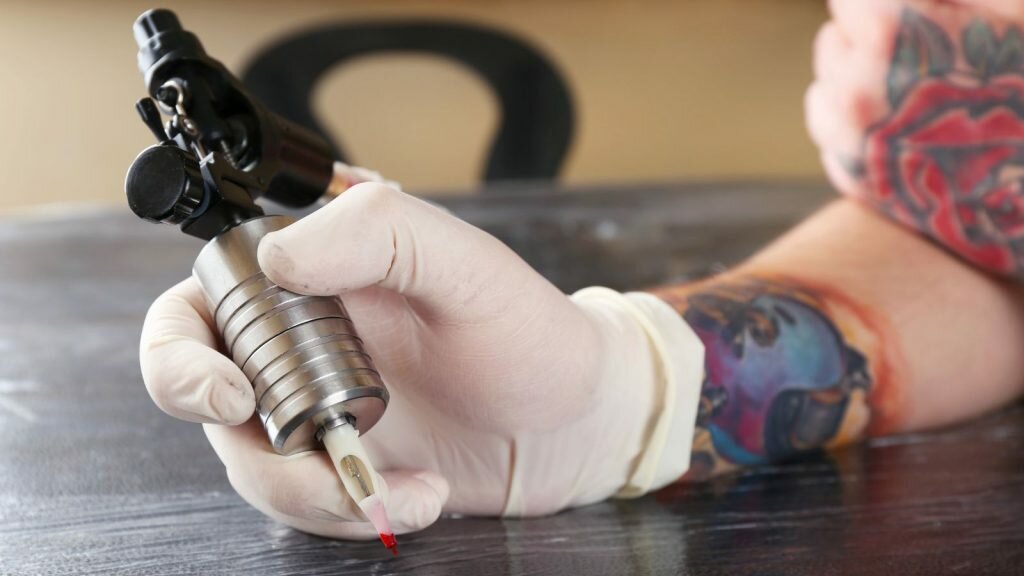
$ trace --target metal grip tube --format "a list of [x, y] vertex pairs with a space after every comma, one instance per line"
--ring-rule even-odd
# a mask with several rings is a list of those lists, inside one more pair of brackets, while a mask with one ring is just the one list
[[341, 418], [353, 418], [358, 430], [364, 434], [380, 419], [388, 401], [388, 393], [372, 360], [365, 351], [343, 303], [337, 298], [300, 295], [276, 286], [260, 270], [256, 256], [259, 240], [268, 233], [285, 227], [294, 220], [281, 216], [267, 216], [246, 221], [211, 240], [198, 255], [193, 271], [201, 286], [211, 313], [222, 336], [226, 352], [248, 377], [255, 391], [258, 412], [273, 447], [281, 455], [319, 448], [317, 431]]

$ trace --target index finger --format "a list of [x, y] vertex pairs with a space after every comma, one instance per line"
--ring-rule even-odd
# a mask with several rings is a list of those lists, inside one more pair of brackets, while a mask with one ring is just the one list
[[255, 410], [255, 397], [250, 383], [242, 372], [230, 359], [218, 352], [219, 339], [212, 327], [211, 319], [198, 284], [192, 277], [165, 291], [150, 307], [143, 327], [140, 345], [140, 363], [144, 382], [155, 403], [163, 410], [174, 417], [193, 422], [209, 422], [235, 425], [245, 422]]

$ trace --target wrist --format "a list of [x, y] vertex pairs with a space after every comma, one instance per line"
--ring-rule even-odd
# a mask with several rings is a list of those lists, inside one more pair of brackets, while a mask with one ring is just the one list
[[653, 422], [644, 453], [629, 483], [616, 495], [625, 498], [639, 496], [674, 482], [688, 471], [704, 374], [704, 345], [694, 331], [671, 305], [651, 294], [634, 291], [625, 295], [644, 316], [644, 325], [658, 363], [661, 397], [661, 404]]
[[611, 329], [606, 328], [608, 353], [602, 384], [607, 396], [613, 398], [617, 395], [611, 390], [622, 389], [635, 396], [628, 422], [622, 422], [625, 433], [638, 439], [631, 451], [623, 453], [624, 472], [614, 494], [619, 497], [637, 497], [679, 479], [688, 469], [704, 364], [704, 346], [695, 333], [672, 307], [654, 295], [636, 292], [625, 294], [602, 288], [589, 288], [576, 293], [573, 298], [578, 304], [596, 305], [605, 310]]
[[503, 516], [540, 515], [604, 500], [610, 497], [635, 497], [679, 479], [688, 466], [703, 370], [703, 345], [678, 314], [667, 304], [648, 294], [623, 295], [605, 288], [587, 288], [570, 297], [589, 324], [585, 338], [594, 338], [586, 361], [591, 367], [581, 375], [591, 401], [553, 430], [525, 432], [511, 439], [513, 459]]

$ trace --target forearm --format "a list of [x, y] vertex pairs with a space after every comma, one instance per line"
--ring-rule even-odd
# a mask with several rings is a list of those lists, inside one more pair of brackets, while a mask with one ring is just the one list
[[983, 274], [848, 199], [835, 202], [731, 272], [697, 284], [665, 287], [652, 291], [677, 309], [706, 345], [705, 376], [692, 468], [694, 476], [724, 471], [739, 465], [781, 460], [865, 437], [938, 426], [973, 416], [1009, 401], [1024, 389], [1024, 306], [1019, 287]]

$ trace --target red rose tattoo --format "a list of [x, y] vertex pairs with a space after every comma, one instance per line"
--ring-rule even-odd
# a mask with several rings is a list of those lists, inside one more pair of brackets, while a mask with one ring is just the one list
[[906, 11], [894, 48], [894, 55], [887, 83], [892, 112], [867, 132], [862, 165], [854, 167], [854, 173], [868, 184], [869, 201], [893, 218], [923, 232], [969, 261], [997, 272], [1024, 278], [1024, 53], [1024, 41], [1019, 29], [1011, 26], [999, 38], [988, 24], [977, 20], [962, 32], [964, 70], [953, 66], [956, 61], [952, 42], [942, 29], [918, 13]]

